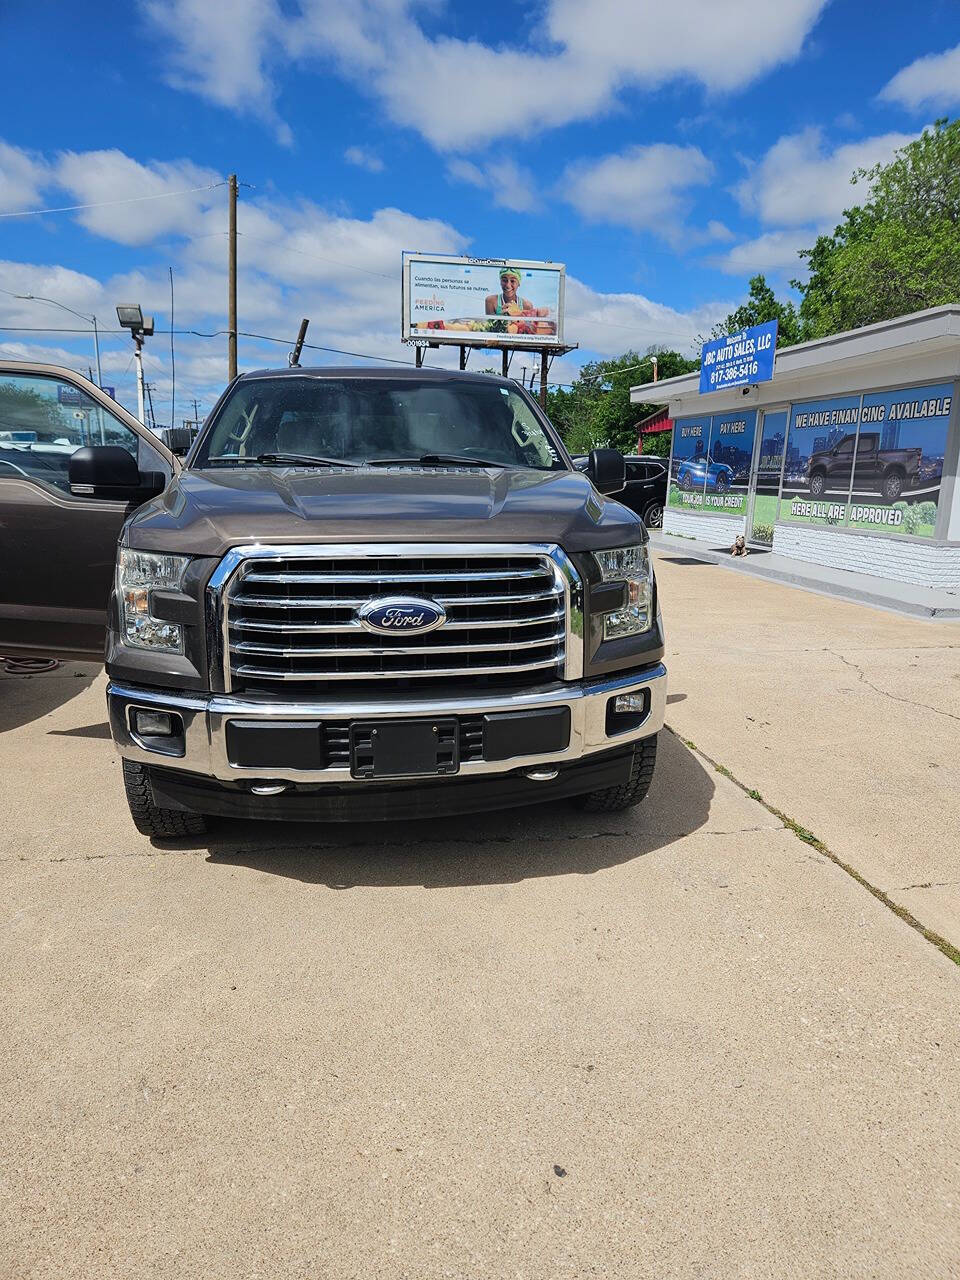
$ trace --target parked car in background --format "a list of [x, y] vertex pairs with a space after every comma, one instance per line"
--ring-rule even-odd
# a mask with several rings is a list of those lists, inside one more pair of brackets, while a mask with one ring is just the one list
[[685, 459], [680, 462], [677, 475], [677, 483], [682, 490], [689, 491], [699, 487], [721, 493], [728, 491], [734, 479], [734, 470], [727, 464], [713, 461], [708, 453], [700, 458]]
[[849, 486], [856, 451], [856, 487], [858, 491], [867, 490], [878, 493], [889, 503], [896, 502], [906, 488], [915, 486], [919, 478], [922, 450], [918, 447], [902, 449], [882, 449], [878, 432], [861, 432], [858, 445], [854, 434], [845, 435], [830, 448], [813, 452], [807, 463], [807, 477], [811, 497], [818, 498], [828, 491], [838, 489], [846, 492]]
[[[640, 516], [648, 528], [661, 528], [666, 500], [668, 476], [666, 459], [655, 457], [628, 456], [626, 460], [627, 480], [624, 490], [614, 496], [617, 500]], [[573, 460], [579, 470], [587, 470], [588, 457], [579, 456]]]

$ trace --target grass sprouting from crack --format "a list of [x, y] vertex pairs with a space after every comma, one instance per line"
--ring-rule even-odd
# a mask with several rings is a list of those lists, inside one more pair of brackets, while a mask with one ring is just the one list
[[718, 773], [729, 780], [749, 797], [759, 803], [799, 839], [836, 865], [909, 926], [918, 932], [955, 964], [960, 966], [960, 950], [936, 932], [928, 928], [919, 921], [905, 908], [896, 903], [882, 890], [867, 880], [864, 876], [834, 853], [829, 848], [819, 837], [764, 799], [759, 791], [744, 784], [726, 767], [712, 758], [691, 740], [675, 735], [692, 751], [699, 755]]

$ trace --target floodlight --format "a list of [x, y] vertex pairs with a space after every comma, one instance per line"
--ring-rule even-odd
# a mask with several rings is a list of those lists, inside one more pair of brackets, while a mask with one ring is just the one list
[[139, 304], [121, 304], [116, 307], [119, 324], [123, 327], [135, 331], [142, 331], [144, 327], [144, 318]]

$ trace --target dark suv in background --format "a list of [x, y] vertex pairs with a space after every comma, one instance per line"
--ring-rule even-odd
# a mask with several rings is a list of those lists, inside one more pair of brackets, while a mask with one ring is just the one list
[[[629, 456], [625, 458], [627, 478], [625, 488], [615, 495], [616, 499], [640, 516], [648, 528], [661, 528], [667, 492], [667, 460], [659, 457]], [[589, 457], [579, 456], [574, 459], [575, 466], [582, 471], [588, 470]]]

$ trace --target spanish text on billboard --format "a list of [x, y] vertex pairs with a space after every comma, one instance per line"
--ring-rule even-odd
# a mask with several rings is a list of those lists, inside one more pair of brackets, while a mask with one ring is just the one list
[[404, 264], [408, 275], [405, 292], [404, 337], [482, 345], [485, 339], [538, 346], [558, 345], [562, 338], [562, 266], [550, 264], [411, 258]]

